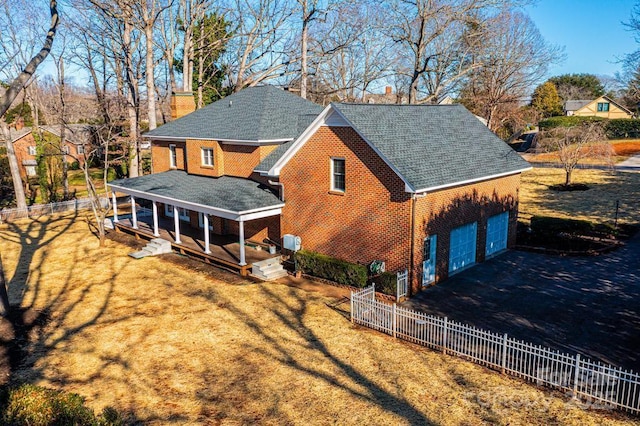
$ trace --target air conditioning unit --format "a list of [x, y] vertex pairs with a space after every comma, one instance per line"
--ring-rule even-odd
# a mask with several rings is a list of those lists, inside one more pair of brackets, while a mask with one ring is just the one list
[[301, 248], [301, 237], [290, 234], [285, 234], [283, 237], [283, 248], [287, 250], [294, 251], [299, 251]]

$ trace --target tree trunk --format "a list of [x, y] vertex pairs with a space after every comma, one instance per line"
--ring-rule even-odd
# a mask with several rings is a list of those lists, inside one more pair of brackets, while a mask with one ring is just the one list
[[205, 37], [204, 32], [204, 21], [201, 26], [198, 43], [198, 75], [197, 84], [198, 82], [197, 91], [197, 98], [198, 96], [197, 106], [198, 110], [204, 106], [203, 101], [203, 88], [204, 58], [204, 41]]
[[10, 307], [7, 289], [6, 284], [6, 280], [2, 263], [1, 254], [0, 256], [0, 316], [7, 317], [10, 311]]
[[129, 135], [130, 139], [129, 156], [129, 177], [135, 177], [139, 176], [139, 159], [137, 135], [138, 131], [138, 120], [137, 105], [138, 101], [137, 92], [137, 79], [134, 73], [131, 46], [131, 34], [132, 28], [131, 23], [125, 20], [124, 24], [123, 39], [123, 44], [125, 49], [124, 60], [125, 71], [127, 87], [127, 111], [129, 119]]
[[183, 92], [192, 92], [192, 83], [193, 61], [193, 29], [192, 24], [188, 24], [184, 31], [183, 46]]
[[566, 172], [565, 181], [565, 186], [567, 186], [571, 185], [571, 181], [573, 169], [566, 169], [565, 172]]
[[153, 46], [153, 22], [147, 20], [145, 28], [146, 50], [146, 81], [148, 108], [148, 112], [149, 130], [154, 130], [157, 126], [155, 93], [154, 69]]
[[308, 21], [306, 15], [306, 9], [305, 11], [305, 15], [303, 18], [302, 26], [301, 43], [301, 68], [300, 95], [303, 99], [307, 99], [308, 70]]
[[0, 119], [0, 125], [5, 141], [7, 156], [9, 162], [10, 170], [13, 182], [15, 196], [17, 208], [26, 209], [27, 207], [24, 189], [22, 179], [20, 174], [19, 167], [10, 133], [8, 126], [4, 119]]
[[23, 90], [27, 83], [34, 75], [38, 66], [45, 60], [51, 50], [53, 42], [59, 22], [59, 17], [57, 9], [57, 0], [50, 0], [50, 6], [51, 20], [49, 29], [42, 48], [37, 55], [32, 58], [17, 78], [15, 78], [6, 91], [0, 98], [0, 117], [3, 117], [6, 112], [19, 93]]
[[68, 170], [67, 157], [65, 154], [65, 139], [66, 135], [65, 116], [65, 109], [66, 107], [64, 93], [65, 89], [64, 76], [64, 63], [62, 58], [60, 58], [59, 69], [59, 92], [61, 105], [60, 116], [60, 146], [62, 157], [62, 172], [63, 194], [63, 200], [66, 201], [69, 199], [69, 193]]

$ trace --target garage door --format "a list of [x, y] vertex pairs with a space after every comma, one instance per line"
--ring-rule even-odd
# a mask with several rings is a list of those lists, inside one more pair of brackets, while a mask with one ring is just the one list
[[449, 268], [449, 273], [451, 273], [471, 265], [475, 263], [476, 255], [476, 246], [477, 224], [476, 222], [453, 229], [451, 232], [450, 237]]
[[486, 257], [506, 249], [507, 248], [508, 220], [509, 216], [508, 211], [488, 218], [487, 229]]

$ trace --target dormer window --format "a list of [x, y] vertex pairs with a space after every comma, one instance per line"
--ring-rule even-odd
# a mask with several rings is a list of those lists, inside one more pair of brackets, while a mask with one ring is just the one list
[[345, 158], [331, 158], [331, 190], [336, 192], [340, 192], [344, 193], [346, 188], [345, 173]]
[[170, 143], [169, 147], [170, 155], [169, 160], [169, 164], [171, 168], [176, 168], [177, 166], [177, 162], [176, 145]]
[[202, 148], [201, 153], [202, 165], [205, 166], [212, 166], [214, 165], [213, 154], [213, 148]]
[[36, 146], [28, 146], [28, 154], [32, 156], [35, 156], [36, 154]]
[[610, 103], [606, 102], [599, 102], [597, 105], [597, 111], [600, 112], [608, 112], [610, 107]]

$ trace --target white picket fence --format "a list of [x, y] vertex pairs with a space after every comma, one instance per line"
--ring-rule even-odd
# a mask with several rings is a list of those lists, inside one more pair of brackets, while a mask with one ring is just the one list
[[[7, 222], [18, 219], [29, 217], [37, 217], [46, 215], [71, 211], [77, 211], [91, 208], [91, 199], [87, 197], [63, 202], [44, 204], [37, 204], [20, 209], [18, 208], [6, 209], [0, 210], [0, 223]], [[109, 200], [106, 198], [101, 198], [102, 205], [105, 207], [109, 204]]]
[[371, 286], [351, 294], [351, 321], [407, 341], [425, 346], [468, 359], [477, 363], [541, 385], [570, 392], [574, 396], [602, 408], [615, 408], [640, 414], [640, 374], [586, 359], [579, 354], [574, 356], [511, 338], [507, 335], [489, 332], [440, 317], [428, 315], [392, 304], [384, 303], [375, 299], [375, 288]]

